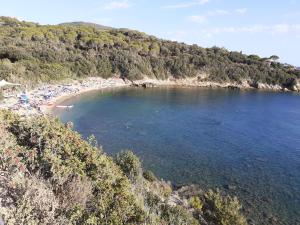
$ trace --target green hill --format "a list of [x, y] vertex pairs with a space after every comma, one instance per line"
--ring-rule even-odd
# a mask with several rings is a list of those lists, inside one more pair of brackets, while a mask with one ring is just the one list
[[77, 21], [79, 22], [74, 22], [64, 23], [58, 24], [61, 26], [88, 26], [101, 30], [109, 30], [114, 29], [114, 28], [106, 26], [101, 25], [99, 24], [87, 22]]
[[155, 78], [159, 79], [197, 77], [202, 81], [227, 82], [234, 82], [239, 84], [246, 82], [255, 87], [260, 83], [275, 84], [292, 89], [300, 77], [300, 71], [293, 67], [276, 62], [276, 56], [271, 58], [261, 58], [256, 55], [246, 55], [240, 52], [231, 52], [223, 48], [203, 48], [196, 45], [190, 45], [164, 40], [136, 31], [124, 29], [106, 29], [101, 26], [99, 30], [96, 25], [81, 23], [71, 23], [59, 25], [39, 25], [35, 23], [23, 22], [7, 17], [0, 17], [0, 78], [35, 85], [40, 82], [47, 82], [69, 78], [74, 78], [92, 76], [110, 77], [115, 75], [132, 80], [139, 79], [143, 77]]

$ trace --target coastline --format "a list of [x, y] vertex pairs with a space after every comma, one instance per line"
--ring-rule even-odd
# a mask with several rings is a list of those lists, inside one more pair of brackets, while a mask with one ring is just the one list
[[64, 83], [52, 85], [43, 85], [39, 87], [29, 91], [25, 94], [29, 97], [29, 104], [23, 104], [19, 103], [19, 99], [17, 95], [6, 99], [0, 103], [0, 109], [4, 109], [12, 111], [22, 116], [28, 117], [38, 115], [46, 115], [51, 114], [51, 110], [58, 104], [66, 99], [91, 91], [100, 90], [110, 88], [114, 88], [130, 86], [131, 83], [120, 78], [111, 78], [107, 79], [96, 77], [92, 77], [82, 80], [74, 80], [66, 84]]
[[99, 82], [108, 81], [108, 82], [112, 81], [114, 83], [109, 83], [111, 84], [107, 86], [102, 84], [103, 85], [96, 85], [91, 87], [85, 88], [83, 88], [74, 93], [71, 93], [63, 94], [52, 99], [49, 103], [49, 105], [45, 105], [41, 106], [41, 111], [42, 109], [43, 114], [49, 115], [52, 111], [55, 106], [58, 105], [66, 100], [80, 95], [86, 93], [94, 91], [107, 89], [114, 88], [129, 87], [131, 84], [119, 78], [104, 79], [102, 78], [92, 78], [92, 80]]
[[227, 82], [223, 83], [199, 80], [198, 77], [179, 79], [170, 79], [162, 80], [147, 78], [135, 81], [124, 80], [120, 78], [110, 78], [106, 79], [98, 77], [90, 77], [82, 80], [73, 80], [70, 82], [63, 81], [58, 84], [42, 85], [26, 93], [29, 99], [29, 104], [27, 105], [21, 104], [17, 95], [7, 99], [0, 103], [0, 109], [5, 109], [13, 111], [20, 115], [28, 117], [38, 115], [47, 115], [51, 114], [52, 109], [65, 100], [87, 92], [111, 88], [127, 87], [131, 86], [136, 87], [143, 87], [143, 88], [164, 86], [185, 87], [217, 88], [224, 88], [242, 90], [260, 90], [276, 92], [284, 91], [288, 91], [278, 85], [271, 85], [259, 83], [256, 87], [252, 86], [246, 81], [241, 84]]

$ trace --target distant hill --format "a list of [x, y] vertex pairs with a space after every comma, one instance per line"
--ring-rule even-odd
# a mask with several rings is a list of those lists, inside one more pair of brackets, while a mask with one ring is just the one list
[[278, 89], [285, 88], [296, 90], [300, 88], [297, 84], [300, 77], [300, 72], [295, 67], [278, 62], [279, 57], [275, 55], [265, 58], [255, 55], [246, 55], [241, 52], [233, 51], [218, 47], [204, 48], [197, 45], [191, 45], [160, 39], [135, 30], [125, 29], [117, 29], [92, 23], [80, 22], [65, 23], [58, 25], [42, 25], [27, 22], [8, 17], [0, 17], [0, 79], [3, 79], [26, 83], [33, 86], [41, 82], [50, 82], [56, 80], [81, 77], [98, 76], [106, 78], [116, 76], [134, 81], [142, 78], [171, 79], [197, 78], [196, 81], [249, 86], [261, 88], [274, 86]]
[[77, 21], [79, 22], [68, 22], [59, 24], [59, 25], [68, 26], [88, 26], [101, 30], [108, 30], [115, 29], [111, 27], [98, 24], [94, 23], [86, 22]]

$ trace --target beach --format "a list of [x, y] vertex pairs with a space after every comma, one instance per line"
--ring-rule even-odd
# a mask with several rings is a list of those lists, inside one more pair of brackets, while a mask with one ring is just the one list
[[[251, 87], [247, 81], [240, 84], [231, 82], [223, 83], [199, 80], [198, 77], [179, 79], [167, 79], [163, 80], [146, 78], [140, 80], [132, 81], [115, 77], [106, 79], [98, 77], [91, 77], [80, 80], [63, 81], [58, 84], [45, 84], [31, 90], [24, 92], [15, 93], [12, 95], [7, 95], [3, 101], [0, 101], [0, 109], [5, 109], [13, 111], [20, 115], [28, 117], [30, 116], [37, 115], [49, 114], [54, 107], [65, 108], [72, 107], [59, 105], [59, 103], [66, 99], [85, 92], [110, 88], [124, 87], [128, 86], [139, 87], [172, 86], [189, 87], [216, 88], [242, 89], [243, 90], [256, 89], [268, 91], [285, 91], [278, 85], [259, 84], [257, 88]], [[26, 96], [29, 102], [25, 104], [20, 101], [21, 96]]]
[[[83, 80], [74, 80], [65, 84], [41, 85], [41, 86], [29, 91], [17, 93], [13, 95], [7, 96], [4, 100], [0, 102], [0, 109], [5, 109], [10, 110], [22, 116], [28, 117], [36, 115], [42, 115], [49, 114], [52, 108], [57, 107], [66, 107], [58, 105], [63, 100], [85, 92], [110, 88], [123, 87], [131, 85], [131, 83], [120, 78], [113, 78], [105, 79], [97, 77], [91, 77]], [[29, 102], [20, 102], [20, 96], [23, 95], [27, 97]]]

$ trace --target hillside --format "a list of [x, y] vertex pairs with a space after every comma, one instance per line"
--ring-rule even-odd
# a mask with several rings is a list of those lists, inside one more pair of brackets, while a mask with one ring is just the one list
[[114, 28], [106, 26], [104, 26], [99, 24], [87, 22], [77, 21], [79, 22], [75, 22], [63, 23], [57, 25], [64, 26], [88, 26], [92, 27], [96, 29], [103, 30], [109, 30], [114, 29]]
[[231, 52], [223, 48], [203, 48], [196, 45], [190, 45], [164, 40], [136, 31], [121, 29], [98, 29], [93, 25], [82, 23], [43, 26], [34, 23], [22, 22], [12, 18], [0, 17], [0, 79], [21, 82], [30, 86], [43, 82], [50, 82], [63, 79], [93, 76], [100, 76], [105, 78], [113, 76], [118, 76], [132, 80], [140, 79], [145, 77], [159, 79], [172, 78], [176, 79], [194, 77], [201, 81], [210, 81], [222, 83], [227, 82], [239, 84], [246, 83], [254, 87], [259, 87], [260, 83], [275, 85], [293, 90], [297, 90], [297, 83], [300, 76], [300, 71], [294, 67], [276, 62], [277, 57], [261, 58], [256, 55], [246, 55], [239, 52]]
[[113, 158], [106, 155], [92, 136], [87, 141], [83, 140], [79, 134], [73, 131], [71, 124], [62, 124], [57, 120], [42, 116], [30, 119], [25, 119], [6, 111], [0, 111], [0, 221], [4, 221], [6, 225], [23, 224], [116, 224], [170, 224], [174, 225], [189, 224], [203, 224], [246, 225], [246, 220], [240, 211], [241, 206], [237, 199], [224, 195], [218, 191], [209, 191], [205, 193], [196, 190], [194, 186], [190, 188], [186, 187], [173, 193], [170, 184], [156, 178], [154, 174], [148, 171], [143, 171], [139, 159], [130, 151], [123, 151]]

